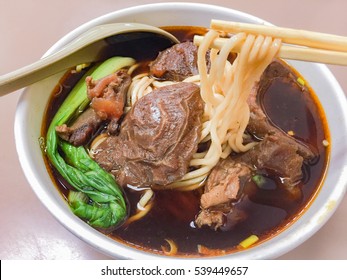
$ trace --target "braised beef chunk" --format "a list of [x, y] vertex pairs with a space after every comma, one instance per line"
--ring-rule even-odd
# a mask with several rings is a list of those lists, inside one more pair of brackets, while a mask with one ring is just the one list
[[298, 154], [298, 146], [287, 140], [290, 139], [282, 134], [275, 134], [273, 135], [266, 135], [264, 139], [260, 143], [238, 158], [238, 160], [257, 170], [264, 170], [282, 178], [282, 183], [289, 188], [294, 186], [303, 178], [302, 167], [304, 158]]
[[154, 61], [150, 63], [150, 73], [155, 77], [168, 80], [177, 81], [182, 81], [186, 78], [198, 74], [197, 59], [197, 47], [191, 42], [185, 42], [177, 44], [172, 47], [162, 51]]
[[97, 130], [102, 123], [103, 123], [102, 119], [98, 116], [94, 110], [89, 108], [83, 112], [72, 125], [73, 126], [69, 127], [65, 124], [56, 127], [56, 131], [61, 138], [69, 142], [75, 146], [78, 146], [86, 144]]
[[[237, 202], [245, 184], [251, 176], [251, 168], [241, 162], [236, 161], [230, 157], [229, 157], [224, 160], [221, 160], [212, 170], [206, 182], [204, 192], [201, 197], [201, 208], [202, 208], [195, 221], [196, 225], [199, 227], [206, 225], [212, 228], [217, 229], [224, 225], [227, 215], [233, 212], [232, 202]], [[229, 223], [236, 224], [239, 219], [239, 215], [229, 215]], [[230, 221], [234, 219], [236, 221]]]
[[250, 171], [249, 167], [241, 163], [237, 163], [230, 158], [220, 161], [217, 165], [212, 171], [206, 183], [204, 193], [201, 197], [201, 208], [207, 208], [232, 201], [237, 199], [238, 195], [243, 184], [248, 177], [250, 177]]
[[200, 228], [204, 226], [207, 226], [211, 228], [216, 230], [222, 226], [224, 225], [225, 221], [224, 213], [221, 211], [217, 210], [217, 211], [206, 209], [202, 209], [199, 213], [195, 220], [195, 224]]
[[[200, 201], [202, 210], [197, 217], [195, 222], [200, 227], [204, 225], [208, 225], [212, 228], [217, 229], [224, 225], [228, 221], [228, 226], [236, 224], [242, 218], [231, 203], [238, 201], [245, 185], [254, 174], [259, 173], [271, 174], [281, 178], [283, 184], [290, 192], [303, 177], [302, 168], [304, 158], [298, 154], [297, 145], [293, 145], [288, 139], [281, 134], [275, 134], [273, 135], [268, 135], [254, 147], [241, 155], [230, 157], [219, 162], [212, 170], [206, 182], [205, 188]], [[219, 223], [223, 220], [225, 222]]]
[[105, 119], [109, 121], [107, 129], [110, 134], [116, 134], [118, 130], [118, 126], [120, 117], [122, 116], [124, 107], [126, 102], [127, 94], [128, 89], [131, 83], [131, 78], [127, 71], [122, 69], [102, 79], [95, 81], [90, 77], [86, 80], [87, 84], [88, 94], [89, 99], [91, 99], [91, 106], [96, 112], [101, 119]]
[[289, 135], [274, 124], [264, 111], [260, 100], [262, 100], [264, 94], [269, 88], [273, 82], [277, 80], [289, 87], [299, 87], [295, 77], [288, 65], [278, 60], [274, 60], [266, 69], [262, 75], [259, 82], [254, 86], [248, 98], [248, 102], [250, 109], [250, 119], [247, 127], [247, 131], [255, 136], [259, 139], [263, 138], [267, 135], [274, 135], [272, 134], [281, 135], [282, 139], [286, 138], [286, 142], [290, 142], [290, 144], [297, 147], [297, 151], [304, 159], [309, 161], [315, 157], [313, 149], [306, 144], [291, 137]]
[[116, 72], [97, 81], [93, 80], [92, 77], [87, 77], [86, 81], [87, 85], [87, 91], [88, 97], [91, 101], [91, 106], [102, 120], [110, 120], [119, 119], [123, 113], [123, 109], [126, 101], [126, 97], [127, 91], [131, 83], [131, 78], [126, 70], [120, 70]]
[[239, 223], [247, 218], [247, 215], [244, 210], [239, 209], [236, 207], [232, 207], [230, 206], [226, 209], [221, 209], [212, 207], [208, 209], [202, 209], [197, 216], [195, 220], [195, 225], [199, 228], [206, 226], [210, 227], [212, 229], [217, 230], [219, 229], [223, 231], [227, 231], [231, 230]]
[[119, 184], [123, 186], [128, 184], [138, 186], [166, 185], [179, 179], [187, 173], [189, 164], [193, 154], [196, 152], [201, 132], [201, 119], [203, 112], [203, 102], [200, 96], [198, 86], [191, 83], [179, 83], [174, 85], [166, 86], [155, 90], [138, 100], [127, 114], [122, 122], [119, 135], [108, 137], [98, 148], [98, 152], [95, 159], [104, 169], [114, 174]]
[[55, 128], [61, 138], [71, 143], [76, 146], [84, 145], [90, 140], [93, 135], [105, 121], [109, 122], [108, 127], [109, 133], [114, 134], [116, 133], [119, 119], [123, 113], [123, 109], [126, 101], [126, 94], [131, 82], [131, 78], [125, 70], [120, 70], [112, 74], [96, 81], [89, 77], [86, 78], [87, 88], [87, 93], [88, 97], [91, 101], [91, 107], [81, 114], [69, 128], [66, 123]]

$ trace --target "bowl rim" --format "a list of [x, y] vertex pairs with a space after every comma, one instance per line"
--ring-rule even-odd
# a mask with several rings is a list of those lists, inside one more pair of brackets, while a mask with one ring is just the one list
[[[34, 192], [51, 214], [66, 228], [76, 236], [99, 251], [112, 257], [135, 259], [167, 259], [172, 257], [159, 255], [135, 249], [109, 238], [105, 238], [105, 235], [99, 232], [74, 216], [68, 213], [57, 204], [57, 202], [43, 186], [41, 181], [30, 166], [31, 164], [26, 155], [27, 147], [23, 140], [26, 137], [21, 125], [25, 122], [26, 114], [30, 109], [28, 106], [27, 101], [30, 96], [30, 89], [34, 86], [29, 86], [21, 95], [18, 102], [16, 111], [14, 129], [16, 147], [21, 166], [26, 178]], [[347, 167], [341, 170], [341, 174], [334, 190], [330, 195], [329, 201], [333, 200], [337, 203], [330, 207], [328, 213], [324, 206], [313, 216], [312, 221], [299, 226], [300, 232], [290, 232], [288, 236], [284, 239], [280, 239], [281, 234], [275, 236], [269, 241], [258, 245], [253, 248], [217, 258], [222, 259], [268, 259], [275, 258], [293, 249], [301, 244], [309, 238], [323, 226], [333, 214], [336, 210], [347, 190]], [[208, 4], [181, 2], [166, 2], [162, 3], [154, 3], [130, 7], [114, 11], [95, 18], [83, 24], [69, 32], [50, 47], [43, 57], [57, 51], [84, 31], [95, 25], [111, 20], [118, 17], [139, 12], [144, 13], [148, 11], [160, 9], [208, 9], [215, 12], [229, 13], [233, 15], [238, 15], [255, 22], [269, 24], [271, 24], [253, 15], [229, 8]], [[326, 65], [316, 65], [317, 69], [326, 76], [335, 90], [335, 96], [343, 107], [347, 108], [346, 97], [338, 82]], [[275, 250], [265, 244], [276, 246]], [[315, 223], [318, 219], [320, 223]], [[327, 206], [328, 200], [325, 205]]]

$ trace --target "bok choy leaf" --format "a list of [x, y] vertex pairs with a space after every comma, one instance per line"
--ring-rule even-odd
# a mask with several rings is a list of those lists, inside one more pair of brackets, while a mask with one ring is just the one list
[[85, 79], [88, 75], [96, 80], [104, 77], [122, 68], [132, 66], [135, 62], [132, 58], [122, 57], [112, 57], [89, 70], [81, 80], [76, 84], [55, 115], [48, 129], [46, 140], [46, 152], [49, 159], [53, 165], [58, 171], [75, 189], [68, 196], [69, 205], [73, 212], [92, 226], [98, 228], [109, 228], [119, 225], [125, 218], [127, 214], [127, 208], [125, 199], [121, 190], [112, 176], [100, 167], [95, 161], [90, 158], [84, 146], [76, 147], [60, 138], [57, 134], [55, 128], [60, 125], [69, 123], [69, 121], [77, 117], [88, 106], [90, 101], [87, 96], [87, 90]]

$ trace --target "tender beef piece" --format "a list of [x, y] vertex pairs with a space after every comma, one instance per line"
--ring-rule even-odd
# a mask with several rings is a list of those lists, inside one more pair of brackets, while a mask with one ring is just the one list
[[122, 122], [119, 135], [109, 137], [97, 147], [99, 151], [94, 159], [106, 170], [115, 175], [119, 184], [123, 186], [128, 184], [138, 186], [163, 186], [181, 178], [187, 173], [190, 161], [197, 148], [201, 132], [201, 120], [203, 112], [203, 102], [200, 96], [198, 86], [191, 83], [179, 83], [174, 85], [166, 86], [155, 90], [138, 100], [127, 114]]
[[195, 223], [198, 228], [205, 226], [207, 226], [215, 230], [221, 229], [222, 231], [226, 231], [230, 230], [242, 221], [246, 219], [248, 215], [246, 214], [244, 210], [241, 210], [236, 207], [233, 207], [226, 210], [216, 209], [210, 208], [212, 209], [202, 209], [197, 216], [195, 220]]
[[201, 197], [201, 208], [207, 208], [232, 201], [236, 200], [245, 180], [250, 177], [250, 171], [249, 167], [241, 163], [237, 163], [229, 158], [226, 160], [221, 160], [217, 165], [212, 171], [206, 183], [204, 193]]
[[241, 155], [232, 158], [230, 157], [220, 161], [212, 170], [206, 182], [205, 188], [200, 200], [201, 210], [195, 221], [197, 227], [208, 226], [215, 230], [222, 227], [232, 227], [245, 218], [245, 213], [233, 207], [233, 202], [237, 202], [245, 185], [253, 173], [262, 172], [273, 174], [282, 178], [282, 182], [290, 191], [302, 178], [302, 173], [303, 157], [298, 154], [298, 146], [289, 141], [283, 134], [267, 135], [254, 147]]
[[197, 59], [197, 52], [198, 48], [191, 42], [187, 41], [187, 42], [177, 44], [161, 52], [158, 56], [154, 61], [150, 63], [150, 73], [155, 77], [168, 80], [177, 81], [182, 81], [186, 78], [198, 74]]
[[73, 126], [69, 127], [65, 124], [56, 127], [56, 131], [61, 138], [69, 142], [75, 146], [79, 146], [85, 144], [90, 140], [92, 136], [97, 130], [103, 122], [100, 118], [92, 108], [89, 108], [83, 112], [72, 125]]
[[206, 209], [202, 209], [199, 213], [195, 220], [195, 224], [200, 228], [204, 226], [207, 226], [216, 230], [224, 225], [225, 220], [225, 216], [223, 212], [219, 210], [215, 211]]
[[118, 124], [119, 119], [123, 113], [123, 109], [126, 101], [126, 94], [131, 82], [131, 78], [125, 70], [120, 70], [112, 74], [96, 81], [89, 77], [86, 78], [88, 98], [91, 100], [91, 106], [77, 118], [75, 122], [69, 128], [66, 124], [56, 127], [57, 132], [60, 137], [76, 146], [85, 145], [104, 122], [109, 122], [108, 127], [109, 133], [114, 134], [117, 132]]
[[286, 187], [290, 188], [296, 185], [303, 177], [302, 168], [304, 159], [298, 152], [298, 145], [294, 144], [290, 139], [282, 134], [276, 134], [272, 135], [266, 135], [264, 139], [257, 145], [239, 157], [238, 161], [242, 162], [254, 169], [260, 170], [264, 170], [281, 177], [283, 179], [283, 183]]
[[227, 220], [229, 224], [236, 224], [241, 218], [239, 214], [233, 210], [232, 202], [237, 202], [245, 184], [251, 176], [251, 168], [243, 163], [236, 161], [230, 157], [229, 157], [224, 160], [221, 160], [212, 170], [206, 182], [204, 192], [201, 197], [201, 210], [196, 219], [195, 222], [198, 227], [205, 225], [215, 229], [222, 227]]
[[88, 97], [91, 101], [91, 106], [102, 120], [109, 120], [110, 122], [108, 128], [109, 133], [114, 134], [117, 132], [118, 126], [118, 122], [120, 118], [123, 114], [123, 110], [126, 102], [126, 98], [128, 89], [131, 83], [131, 78], [127, 71], [122, 69], [108, 76], [97, 81], [93, 80], [90, 76], [86, 79], [87, 87], [87, 91]]
[[269, 87], [274, 79], [281, 79], [289, 85], [287, 86], [297, 86], [295, 76], [291, 69], [283, 62], [275, 59], [266, 69], [262, 75], [259, 82], [255, 85], [249, 95], [248, 102], [250, 109], [250, 119], [246, 130], [260, 139], [264, 138], [266, 135], [281, 134], [282, 138], [292, 145], [297, 147], [298, 153], [306, 160], [314, 159], [315, 155], [312, 148], [290, 136], [272, 123], [263, 110], [260, 101], [261, 97]]

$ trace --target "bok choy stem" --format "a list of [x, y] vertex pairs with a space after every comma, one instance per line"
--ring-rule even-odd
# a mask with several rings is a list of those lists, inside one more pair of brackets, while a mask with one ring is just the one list
[[90, 69], [74, 87], [55, 115], [48, 129], [46, 140], [46, 150], [48, 158], [61, 175], [77, 190], [71, 191], [68, 197], [69, 204], [74, 214], [85, 220], [92, 226], [98, 228], [107, 228], [116, 226], [123, 221], [127, 214], [127, 209], [125, 199], [121, 190], [112, 176], [104, 170], [93, 160], [89, 156], [84, 146], [76, 147], [58, 137], [55, 128], [60, 125], [68, 123], [82, 113], [84, 109], [88, 106], [90, 101], [87, 96], [87, 90], [85, 79], [88, 75], [95, 79], [100, 79], [122, 68], [132, 66], [135, 62], [132, 58], [122, 57], [113, 57]]

